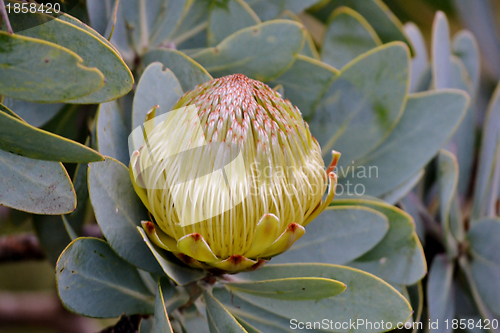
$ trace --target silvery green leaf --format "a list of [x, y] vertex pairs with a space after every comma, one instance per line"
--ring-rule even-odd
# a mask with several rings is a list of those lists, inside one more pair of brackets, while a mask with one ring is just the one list
[[327, 24], [322, 45], [321, 59], [326, 63], [337, 68], [341, 68], [355, 58], [368, 51], [382, 44], [376, 33], [367, 21], [358, 13], [347, 7], [340, 7], [333, 12]]
[[400, 185], [392, 190], [388, 192], [383, 194], [380, 198], [386, 202], [392, 204], [396, 204], [400, 200], [414, 188], [419, 182], [422, 178], [424, 174], [424, 169], [420, 169], [416, 174], [405, 181]]
[[323, 278], [311, 277], [301, 277], [297, 278], [284, 278], [247, 282], [241, 282], [235, 281], [226, 283], [225, 287], [231, 290], [263, 297], [278, 299], [282, 300], [299, 301], [317, 300], [335, 296], [345, 291], [346, 287], [342, 282], [336, 280]]
[[433, 24], [432, 35], [432, 69], [435, 89], [451, 88], [453, 83], [452, 78], [451, 49], [449, 27], [447, 19], [443, 12], [438, 11], [435, 16]]
[[467, 237], [470, 244], [470, 252], [472, 259], [470, 267], [472, 271], [472, 275], [476, 283], [479, 294], [491, 311], [500, 317], [500, 282], [497, 277], [500, 275], [500, 253], [496, 250], [500, 236], [500, 220], [497, 218], [485, 218], [475, 223], [468, 233]]
[[[412, 47], [400, 21], [381, 0], [331, 0], [323, 6], [319, 4], [313, 8], [313, 12], [325, 23], [328, 19], [329, 15], [336, 9], [343, 6], [348, 7], [359, 13], [372, 26], [383, 43], [388, 43], [394, 41], [401, 41], [407, 44], [410, 48]], [[414, 53], [411, 48], [411, 53]]]
[[[361, 318], [367, 321], [379, 321], [390, 322], [395, 328], [398, 321], [404, 321], [411, 316], [411, 307], [404, 297], [386, 282], [368, 273], [348, 267], [325, 264], [313, 264], [309, 263], [299, 264], [293, 264], [267, 265], [254, 272], [237, 274], [237, 280], [242, 281], [258, 281], [288, 277], [319, 277], [337, 279], [346, 284], [347, 288], [344, 292], [336, 296], [327, 298], [317, 301], [288, 301], [262, 297], [233, 291], [233, 298], [227, 296], [223, 289], [214, 289], [214, 296], [220, 300], [227, 308], [231, 312], [237, 315], [251, 310], [240, 303], [239, 298], [253, 305], [258, 309], [272, 313], [271, 318], [275, 317], [288, 318], [285, 328], [292, 328], [290, 319], [303, 322], [311, 322], [318, 321], [318, 318], [327, 318], [333, 322], [347, 322]], [[361, 325], [350, 329], [354, 332], [377, 332], [383, 331], [387, 329], [370, 329]], [[276, 321], [276, 326], [280, 326], [280, 321]], [[328, 331], [338, 331], [333, 327]], [[267, 318], [263, 314], [261, 318]]]
[[381, 144], [399, 120], [404, 109], [409, 82], [409, 51], [405, 44], [398, 42], [394, 42], [376, 48], [359, 56], [344, 67], [329, 86], [314, 110], [314, 116], [308, 121], [311, 131], [321, 146], [323, 156], [328, 164], [332, 149], [342, 152], [342, 157], [339, 162], [339, 166], [347, 167]]
[[79, 143], [29, 125], [24, 121], [0, 111], [0, 131], [2, 135], [0, 138], [0, 149], [23, 156], [35, 159], [66, 162], [73, 163], [102, 161], [104, 159], [99, 153]]
[[169, 319], [169, 313], [167, 309], [168, 296], [171, 296], [164, 291], [172, 290], [169, 280], [165, 278], [159, 280], [157, 289], [156, 294], [155, 311], [154, 322], [154, 333], [174, 333]]
[[270, 20], [276, 17], [281, 13], [286, 10], [296, 14], [302, 11], [320, 1], [321, 0], [276, 0], [272, 1], [260, 0], [245, 0], [248, 5], [255, 11], [260, 18], [264, 21]]
[[406, 285], [412, 285], [423, 279], [427, 271], [427, 267], [424, 252], [416, 234], [414, 233], [406, 244], [387, 256], [376, 260], [364, 260], [362, 257], [346, 265], [360, 269], [375, 275], [389, 282]]
[[231, 34], [237, 32], [237, 31], [260, 23], [260, 19], [243, 0], [230, 0], [226, 2], [213, 2], [210, 8], [207, 31], [207, 40], [209, 46], [215, 46]]
[[451, 60], [452, 68], [452, 74], [451, 78], [453, 83], [451, 88], [460, 89], [467, 92], [471, 98], [468, 108], [462, 121], [453, 136], [447, 144], [446, 149], [451, 151], [457, 158], [459, 166], [459, 179], [457, 191], [462, 202], [468, 190], [472, 172], [474, 156], [475, 138], [475, 94], [473, 90], [472, 84], [466, 68], [459, 58], [452, 56]]
[[339, 71], [332, 67], [318, 60], [308, 57], [302, 55], [298, 55], [295, 61], [289, 69], [278, 77], [266, 83], [272, 86], [277, 85], [282, 85], [285, 92], [285, 98], [288, 98], [293, 104], [297, 106], [306, 120], [310, 119], [314, 113], [315, 106], [323, 96], [332, 81], [339, 75]]
[[485, 121], [485, 127], [482, 138], [477, 178], [474, 191], [474, 197], [471, 222], [473, 225], [478, 218], [489, 216], [496, 216], [495, 207], [496, 199], [500, 197], [500, 143], [500, 83], [494, 93], [489, 104]]
[[138, 332], [139, 333], [154, 333], [154, 322], [155, 318], [153, 317], [149, 317], [151, 318], [142, 318], [139, 325]]
[[206, 304], [207, 315], [207, 319], [210, 330], [211, 333], [227, 332], [242, 333], [246, 333], [246, 330], [238, 322], [229, 311], [225, 308], [223, 304], [212, 295], [210, 291], [204, 291], [203, 293]]
[[[2, 47], [0, 55], [0, 75], [3, 79], [0, 83], [0, 94], [17, 99], [35, 102], [57, 103], [88, 95], [101, 89], [104, 85], [104, 75], [96, 68], [85, 67], [82, 57], [65, 47], [36, 38], [32, 38], [15, 34], [11, 35], [0, 30], [0, 43]], [[69, 71], [73, 75], [66, 75]]]
[[366, 195], [379, 196], [392, 190], [404, 181], [409, 179], [432, 159], [441, 147], [451, 136], [461, 121], [469, 101], [467, 93], [457, 90], [443, 90], [430, 92], [412, 94], [408, 98], [403, 115], [388, 137], [376, 149], [359, 159], [353, 164], [339, 171], [339, 184], [345, 187], [351, 184], [351, 193], [357, 185], [357, 192], [362, 192]]
[[[306, 38], [304, 46], [300, 54], [300, 55], [304, 55], [304, 56], [313, 58], [317, 60], [321, 60], [312, 37], [310, 32], [311, 31], [307, 30], [305, 31], [306, 37]], [[303, 23], [298, 16], [287, 10], [286, 10], [277, 17], [279, 19], [288, 19], [303, 24]]]
[[59, 103], [55, 104], [49, 104], [33, 103], [25, 101], [9, 98], [5, 98], [3, 104], [12, 110], [16, 110], [16, 114], [18, 115], [29, 124], [35, 127], [40, 127], [45, 124], [60, 111], [64, 104]]
[[146, 209], [135, 192], [132, 185], [127, 167], [115, 159], [107, 157], [104, 162], [90, 164], [88, 173], [89, 195], [99, 225], [105, 238], [113, 249], [118, 255], [139, 268], [160, 274], [162, 270], [144, 242], [142, 237], [137, 228], [143, 220], [148, 220], [148, 215]]
[[102, 154], [116, 159], [125, 165], [129, 165], [129, 151], [127, 143], [128, 133], [119, 109], [117, 101], [111, 101], [99, 105], [97, 116], [97, 143], [99, 151]]
[[156, 20], [150, 20], [155, 24], [150, 29], [150, 39], [149, 43], [150, 47], [156, 47], [171, 40], [173, 34], [177, 28], [186, 17], [187, 9], [188, 11], [189, 1], [185, 0], [167, 0], [165, 1], [160, 1], [164, 4], [156, 14], [155, 12], [155, 8], [151, 8], [147, 5], [147, 13], [151, 15], [157, 15]]
[[102, 318], [110, 318], [117, 317], [123, 314], [153, 314], [155, 301], [153, 296], [144, 284], [136, 268], [119, 257], [104, 240], [93, 238], [78, 238], [69, 245], [61, 255], [57, 263], [56, 270], [58, 293], [65, 307], [74, 312], [87, 316]]
[[[446, 320], [450, 322], [455, 318], [455, 299], [453, 275], [455, 266], [453, 262], [448, 259], [445, 255], [437, 255], [433, 260], [428, 279], [427, 294], [429, 318], [433, 322], [437, 320], [440, 323], [445, 323]], [[452, 327], [449, 325], [438, 325], [437, 329], [433, 329], [432, 331], [438, 333], [443, 333], [452, 332]]]
[[467, 70], [468, 75], [471, 81], [472, 87], [472, 92], [475, 96], [479, 87], [480, 63], [479, 47], [478, 47], [476, 39], [470, 32], [466, 30], [462, 30], [455, 35], [452, 41], [452, 48], [453, 54], [459, 58], [462, 62]]
[[381, 259], [395, 253], [399, 249], [410, 243], [410, 239], [413, 237], [414, 231], [414, 226], [411, 217], [403, 211], [395, 207], [384, 202], [362, 199], [339, 199], [333, 201], [331, 206], [336, 207], [341, 207], [346, 206], [350, 208], [362, 206], [379, 212], [385, 216], [389, 222], [389, 230], [378, 244], [369, 251], [357, 259], [360, 261], [371, 261]]
[[74, 189], [70, 179], [63, 165], [59, 162], [54, 162], [31, 159], [13, 154], [0, 150], [0, 173], [2, 176], [2, 191], [0, 191], [0, 204], [11, 208], [36, 214], [46, 214], [55, 215], [68, 213], [74, 210], [76, 206], [76, 197]]
[[300, 24], [286, 20], [274, 20], [240, 30], [226, 38], [216, 46], [204, 50], [191, 56], [194, 60], [200, 64], [215, 77], [219, 77], [237, 72], [262, 81], [268, 80], [278, 76], [282, 73], [291, 65], [302, 48], [305, 38], [304, 27]]
[[401, 201], [402, 209], [408, 213], [413, 219], [415, 224], [415, 229], [421, 243], [425, 246], [425, 228], [423, 219], [424, 219], [423, 215], [428, 213], [426, 209], [422, 203], [419, 197], [414, 193], [410, 191]]
[[311, 223], [307, 227], [307, 232], [287, 251], [273, 258], [272, 263], [312, 262], [336, 264], [344, 264], [360, 256], [373, 248], [376, 244], [380, 242], [389, 229], [389, 225], [387, 217], [376, 210], [360, 206], [341, 206], [339, 207], [329, 207], [324, 211]]
[[163, 49], [155, 49], [145, 54], [143, 59], [145, 67], [154, 62], [160, 62], [167, 68], [172, 71], [184, 91], [192, 90], [196, 86], [212, 79], [212, 76], [199, 64], [183, 53], [176, 50], [167, 49], [161, 48]]
[[[105, 76], [104, 85], [97, 91], [87, 96], [74, 99], [70, 103], [85, 104], [100, 103], [115, 99], [125, 94], [132, 89], [134, 81], [132, 74], [114, 47], [108, 41], [85, 29], [81, 28], [80, 24], [74, 24], [62, 19], [54, 18], [43, 24], [18, 32], [22, 35], [47, 41], [59, 45], [72, 51], [79, 55], [83, 60], [85, 65], [96, 68]], [[19, 29], [30, 25], [34, 21], [47, 16], [46, 14], [40, 14], [26, 13], [26, 15], [20, 16], [16, 16], [17, 20], [12, 23]]]
[[447, 251], [450, 256], [456, 256], [458, 251], [457, 244], [457, 240], [461, 242], [464, 238], [463, 222], [454, 220], [452, 214], [452, 209], [457, 207], [451, 205], [454, 199], [455, 200], [457, 193], [456, 193], [458, 182], [458, 164], [454, 155], [443, 149], [438, 156], [438, 192], [440, 204], [440, 219], [443, 230], [444, 241], [446, 245]]
[[404, 25], [404, 29], [412, 44], [415, 51], [415, 55], [413, 57], [411, 61], [410, 93], [418, 92], [418, 84], [422, 77], [425, 73], [429, 65], [427, 50], [424, 38], [421, 33], [418, 27], [414, 23], [410, 22]]
[[132, 106], [132, 130], [145, 122], [146, 115], [153, 107], [158, 106], [156, 110], [156, 116], [169, 112], [183, 94], [183, 90], [175, 74], [168, 68], [163, 69], [163, 65], [157, 61], [147, 66], [138, 83]]
[[[87, 203], [89, 198], [88, 191], [88, 164], [80, 163], [76, 168], [73, 178], [73, 185], [75, 189], [77, 201], [77, 206], [75, 210], [69, 214], [63, 215], [61, 216], [64, 224], [72, 240], [76, 239], [80, 235], [82, 231], [86, 213], [87, 209]], [[88, 145], [88, 139], [87, 142]]]
[[472, 2], [465, 0], [454, 0], [453, 3], [461, 19], [469, 30], [477, 37], [486, 69], [485, 74], [497, 81], [500, 77], [500, 66], [498, 62], [498, 54], [500, 54], [500, 44], [498, 32], [498, 22], [495, 16], [495, 10], [492, 6], [492, 2], [486, 1]]
[[187, 7], [183, 15], [183, 18], [169, 38], [169, 42], [173, 44], [177, 49], [181, 49], [202, 47], [206, 47], [207, 43], [206, 39], [207, 35], [206, 29], [208, 24], [208, 17], [211, 1], [201, 0], [193, 0], [187, 2]]

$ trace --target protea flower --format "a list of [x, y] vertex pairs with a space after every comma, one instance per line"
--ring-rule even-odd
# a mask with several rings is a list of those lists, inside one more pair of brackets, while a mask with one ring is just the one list
[[[165, 117], [145, 123], [144, 130], [145, 144], [132, 153], [130, 173], [136, 191], [147, 208], [153, 221], [143, 221], [143, 226], [150, 240], [157, 246], [171, 252], [187, 264], [196, 267], [234, 272], [258, 267], [272, 257], [286, 250], [305, 233], [304, 227], [327, 207], [333, 198], [337, 178], [333, 170], [341, 154], [334, 152], [331, 165], [325, 170], [320, 147], [311, 134], [298, 109], [265, 84], [240, 74], [235, 74], [203, 83], [183, 96]], [[147, 119], [154, 119], [151, 113]]]

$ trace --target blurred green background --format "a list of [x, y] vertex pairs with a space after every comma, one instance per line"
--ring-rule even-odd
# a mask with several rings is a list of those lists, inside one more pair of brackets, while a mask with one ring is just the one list
[[[56, 293], [56, 285], [53, 265], [47, 260], [0, 263], [0, 333], [33, 333], [64, 332], [63, 321], [68, 318], [82, 325], [81, 332], [95, 332], [114, 323], [117, 319], [103, 320], [78, 318], [66, 312], [59, 303]], [[450, 24], [451, 35], [464, 28], [471, 30], [478, 40], [482, 56], [482, 78], [480, 92], [478, 99], [478, 110], [484, 110], [499, 77], [495, 69], [491, 68], [492, 59], [485, 59], [485, 55], [492, 54], [485, 49], [490, 46], [478, 35], [478, 29], [483, 29], [468, 17], [464, 17], [457, 5], [466, 1], [473, 2], [480, 6], [482, 2], [489, 2], [494, 11], [493, 17], [500, 18], [500, 1], [478, 0], [384, 0], [385, 3], [396, 16], [404, 23], [412, 21], [421, 29], [429, 50], [432, 24], [436, 11], [440, 10], [446, 13]], [[0, 238], [33, 232], [31, 215], [0, 206]], [[10, 316], [11, 320], [3, 320], [2, 313], [14, 312], [21, 309], [32, 311], [35, 315], [41, 308], [48, 315], [44, 317], [22, 320], [13, 320], [15, 316]], [[86, 6], [85, 1], [81, 0], [80, 5], [69, 13], [87, 22]], [[479, 31], [481, 35], [500, 36], [499, 23], [488, 26], [491, 31]], [[304, 18], [304, 23], [309, 27], [316, 42], [321, 32], [321, 27], [314, 29], [314, 24]], [[80, 332], [76, 326], [71, 332]], [[69, 173], [73, 174], [70, 167]], [[314, 35], [315, 30], [318, 35]]]

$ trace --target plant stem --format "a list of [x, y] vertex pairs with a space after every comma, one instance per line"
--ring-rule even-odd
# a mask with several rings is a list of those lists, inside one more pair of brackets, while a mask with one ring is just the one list
[[[9, 20], [8, 15], [5, 9], [5, 5], [4, 0], [0, 0], [0, 16], [5, 22], [7, 29], [7, 31], [11, 34], [13, 34], [13, 30]], [[1, 25], [0, 23], [0, 27], [1, 29]], [[1, 24], [1, 19], [0, 22]]]
[[208, 22], [204, 22], [188, 31], [183, 34], [180, 35], [171, 42], [175, 45], [179, 45], [186, 40], [194, 36], [198, 33], [200, 32], [208, 26]]
[[111, 30], [110, 33], [109, 37], [106, 39], [110, 42], [113, 35], [115, 28], [117, 20], [117, 13], [120, 0], [116, 0], [115, 5], [113, 11], [113, 25]]
[[[476, 283], [475, 283], [469, 263], [465, 256], [461, 256], [459, 259], [459, 265], [463, 272], [467, 280], [470, 287], [473, 298], [476, 304], [480, 314], [483, 319], [487, 319], [491, 322], [494, 317], [484, 303], [477, 289]], [[491, 328], [489, 331], [493, 333], [499, 333], [500, 330]]]

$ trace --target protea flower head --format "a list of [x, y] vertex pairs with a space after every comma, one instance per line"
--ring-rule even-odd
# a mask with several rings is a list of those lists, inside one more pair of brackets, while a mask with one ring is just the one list
[[152, 221], [143, 221], [143, 227], [152, 244], [171, 252], [190, 266], [232, 272], [255, 268], [274, 256], [286, 250], [305, 233], [304, 227], [327, 207], [333, 198], [337, 178], [333, 170], [341, 154], [333, 152], [332, 164], [325, 170], [320, 147], [311, 134], [298, 109], [265, 84], [238, 74], [218, 78], [200, 85], [180, 98], [172, 111], [159, 118], [150, 113], [144, 127], [144, 145], [132, 153], [130, 171], [134, 188], [149, 211]]

